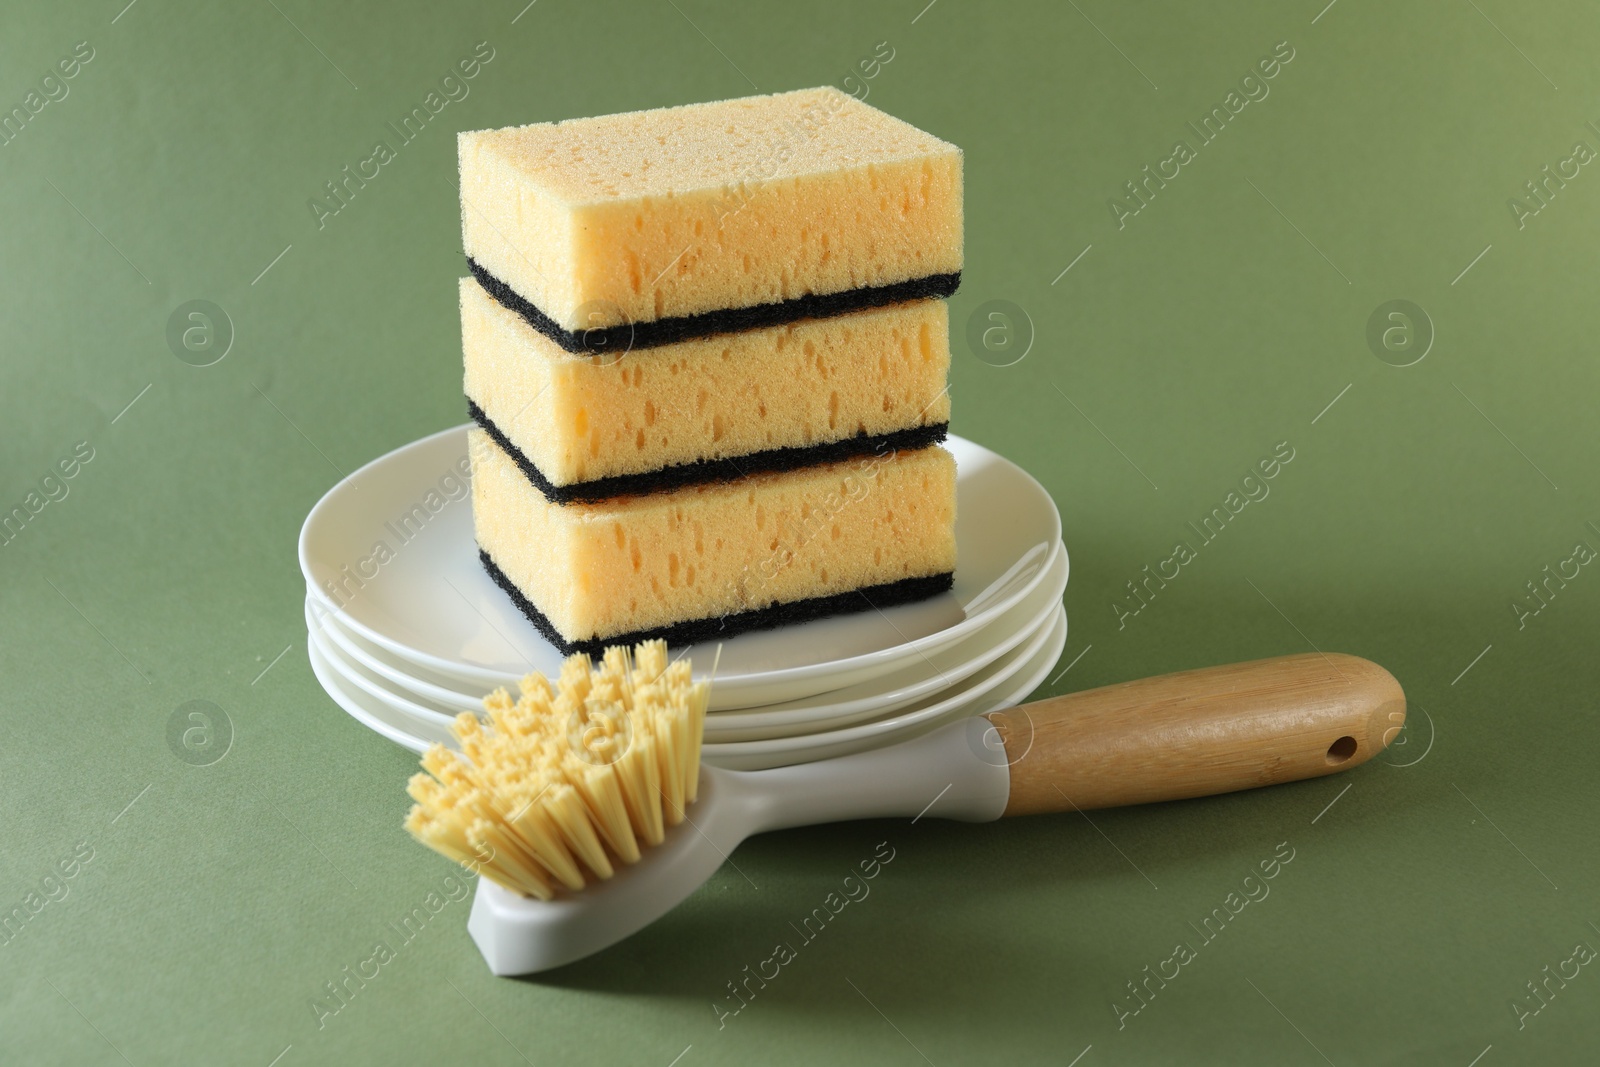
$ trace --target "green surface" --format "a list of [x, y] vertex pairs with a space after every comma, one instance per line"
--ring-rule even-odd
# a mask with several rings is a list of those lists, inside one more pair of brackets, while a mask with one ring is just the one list
[[[1592, 1064], [1600, 1031], [1600, 971], [1569, 959], [1600, 942], [1595, 774], [1600, 572], [1586, 565], [1518, 627], [1525, 584], [1600, 542], [1593, 407], [1598, 170], [1584, 165], [1522, 226], [1506, 201], [1600, 135], [1600, 28], [1585, 5], [1423, 4], [1078, 5], [577, 3], [327, 5], [106, 2], [11, 6], [0, 43], [0, 106], [13, 107], [81, 40], [95, 56], [0, 152], [4, 252], [0, 507], [50, 500], [0, 552], [0, 908], [56, 893], [0, 950], [0, 1059], [8, 1063], [468, 1063], [930, 1063], [1437, 1064]], [[310, 1003], [452, 872], [399, 830], [412, 758], [347, 718], [320, 690], [307, 665], [294, 539], [306, 510], [345, 470], [462, 418], [454, 281], [460, 272], [453, 131], [843, 82], [883, 41], [894, 50], [869, 99], [966, 149], [968, 268], [951, 316], [957, 332], [990, 299], [1022, 307], [1035, 335], [1025, 359], [996, 368], [956, 339], [954, 429], [1028, 466], [1060, 502], [1073, 561], [1067, 671], [1042, 693], [1314, 647], [1374, 657], [1402, 680], [1414, 707], [1403, 746], [1349, 775], [1212, 800], [983, 826], [881, 822], [781, 833], [748, 843], [706, 888], [653, 928], [602, 955], [531, 982], [491, 979], [465, 932], [466, 902], [451, 902], [323, 1027]], [[321, 230], [307, 203], [484, 40], [495, 58]], [[714, 1004], [883, 840], [895, 853], [871, 889], [720, 1029]], [[1281, 441], [1295, 457], [1139, 614], [1120, 620], [1113, 604]], [[226, 359], [199, 369], [168, 350], [168, 316], [195, 298], [223, 307], [238, 334]], [[1426, 308], [1437, 337], [1420, 363], [1395, 368], [1368, 349], [1368, 317], [1395, 298]], [[168, 747], [168, 719], [193, 699], [220, 706], [233, 735], [222, 760], [196, 767]], [[1295, 55], [1210, 145], [1188, 130], [1282, 40]], [[1106, 201], [1181, 138], [1196, 156], [1120, 230]], [[1191, 929], [1283, 841], [1295, 857], [1211, 944]], [[1120, 1028], [1116, 1004], [1182, 940], [1200, 948], [1174, 979]], [[1520, 1025], [1514, 1005], [1546, 965], [1579, 973]], [[82, 441], [93, 458], [62, 483], [40, 481]]]

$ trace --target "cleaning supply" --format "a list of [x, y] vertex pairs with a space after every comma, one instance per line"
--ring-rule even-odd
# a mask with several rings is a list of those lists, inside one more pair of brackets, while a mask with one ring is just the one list
[[955, 560], [954, 460], [939, 447], [949, 430], [949, 316], [945, 300], [958, 286], [963, 254], [961, 149], [830, 87], [648, 111], [464, 133], [458, 141], [463, 245], [472, 277], [459, 282], [465, 391], [471, 418], [474, 528], [484, 571], [556, 649], [567, 654], [659, 637], [675, 644], [932, 598], [952, 588]]
[[954, 293], [963, 261], [962, 153], [958, 148], [833, 88], [826, 88], [459, 134], [463, 243], [471, 271], [487, 292], [568, 351], [620, 351]]
[[[1184, 672], [1066, 695], [958, 721], [890, 748], [754, 773], [700, 767], [698, 788], [678, 785], [685, 824], [656, 826], [649, 806], [629, 818], [634, 840], [657, 841], [654, 846], [606, 858], [611, 874], [600, 881], [546, 869], [525, 885], [485, 862], [468, 929], [494, 973], [505, 975], [545, 970], [584, 957], [622, 939], [666, 913], [710, 877], [746, 836], [775, 829], [848, 819], [933, 816], [968, 821], [1190, 798], [1321, 776], [1357, 766], [1385, 747], [1403, 727], [1407, 702], [1396, 679], [1375, 663], [1347, 655], [1312, 653]], [[528, 795], [571, 783], [550, 768], [572, 766], [567, 754], [553, 752], [520, 772], [498, 776], [480, 766], [474, 804], [515, 813]], [[615, 717], [620, 686], [597, 692], [581, 662], [563, 673], [563, 694], [549, 708], [577, 709], [577, 692], [590, 715]], [[413, 789], [424, 812], [411, 816], [424, 842], [438, 848], [444, 832], [428, 836], [449, 781]], [[626, 753], [601, 769], [585, 762], [589, 791], [599, 795], [605, 778], [638, 774]], [[667, 720], [688, 727], [704, 697], [679, 683]], [[428, 758], [448, 778], [459, 773], [441, 750]], [[467, 844], [496, 844], [493, 834], [468, 830]], [[477, 725], [461, 721], [463, 742], [478, 737]], [[608, 651], [612, 675], [620, 675], [624, 659]], [[661, 662], [658, 654], [641, 648], [640, 661]], [[545, 737], [557, 737], [557, 719], [550, 715]], [[490, 702], [503, 710], [509, 699], [498, 693]], [[535, 694], [545, 691], [541, 679], [529, 678]], [[569, 675], [576, 687], [572, 699], [564, 695]], [[494, 783], [502, 778], [509, 783], [503, 796]], [[661, 815], [678, 809], [664, 799]]]
[[485, 570], [547, 639], [563, 652], [599, 652], [605, 645], [661, 638], [677, 646], [851, 610], [882, 608], [949, 590], [956, 562], [955, 517], [956, 471], [951, 453], [937, 446], [809, 466], [800, 469], [592, 503], [552, 504], [483, 430], [470, 430], [475, 534]]
[[470, 415], [518, 465], [547, 499], [557, 504], [633, 495], [933, 444], [944, 440], [950, 416], [948, 310], [945, 301], [924, 300], [598, 357], [569, 354], [489, 296], [476, 281], [460, 280], [464, 387]]

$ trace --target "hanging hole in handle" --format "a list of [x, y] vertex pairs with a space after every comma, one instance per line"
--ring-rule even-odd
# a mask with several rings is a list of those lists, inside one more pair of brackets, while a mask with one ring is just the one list
[[1329, 747], [1326, 754], [1327, 762], [1331, 765], [1336, 765], [1344, 762], [1356, 753], [1358, 744], [1354, 736], [1347, 735], [1337, 738]]

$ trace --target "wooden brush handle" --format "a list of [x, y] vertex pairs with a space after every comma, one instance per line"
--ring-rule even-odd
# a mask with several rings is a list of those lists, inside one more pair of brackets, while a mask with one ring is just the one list
[[1011, 777], [1006, 815], [1091, 809], [1202, 796], [1325, 775], [1358, 765], [1389, 744], [1405, 721], [1405, 695], [1396, 680], [1378, 664], [1349, 655], [1311, 653], [1183, 672], [1051, 698], [990, 714], [1006, 749]]

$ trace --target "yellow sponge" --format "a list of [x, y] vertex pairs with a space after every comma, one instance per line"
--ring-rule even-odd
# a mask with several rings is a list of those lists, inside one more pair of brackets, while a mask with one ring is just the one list
[[567, 653], [656, 638], [683, 643], [840, 612], [879, 607], [948, 590], [955, 565], [955, 464], [952, 456], [939, 446], [814, 466], [799, 470], [591, 504], [558, 505], [547, 500], [483, 430], [470, 430], [475, 528], [482, 558], [491, 575], [553, 643]]
[[[475, 272], [495, 294], [570, 350], [583, 350], [586, 332], [629, 323], [635, 348], [719, 331], [952, 291], [962, 265], [962, 158], [960, 150], [834, 88], [819, 89], [458, 135], [464, 247]], [[761, 315], [727, 318], [729, 309], [758, 309]]]
[[879, 446], [910, 447], [942, 438], [951, 408], [945, 382], [950, 362], [947, 307], [943, 301], [925, 300], [676, 344], [610, 358], [569, 354], [465, 278], [459, 284], [466, 392], [474, 417], [526, 466], [535, 482], [552, 500], [596, 499], [803, 465], [875, 451]]

